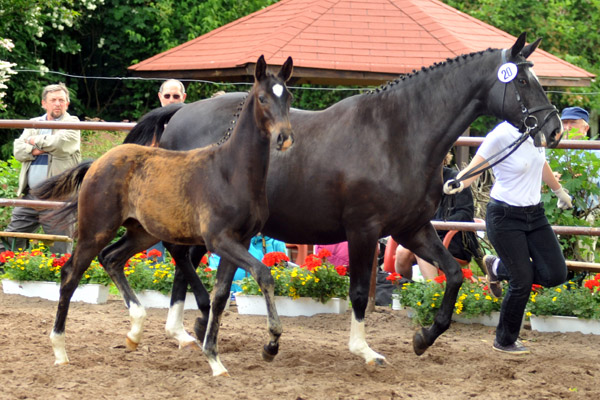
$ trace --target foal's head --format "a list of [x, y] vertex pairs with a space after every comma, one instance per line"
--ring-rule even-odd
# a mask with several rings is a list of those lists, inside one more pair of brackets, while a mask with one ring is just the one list
[[258, 125], [262, 127], [271, 135], [277, 135], [277, 150], [287, 150], [293, 143], [293, 134], [289, 119], [289, 110], [292, 97], [285, 84], [289, 79], [292, 73], [293, 67], [293, 62], [291, 57], [289, 57], [275, 76], [267, 71], [267, 66], [262, 54], [257, 61], [255, 72], [255, 82], [253, 87], [252, 94], [255, 98], [255, 117]]

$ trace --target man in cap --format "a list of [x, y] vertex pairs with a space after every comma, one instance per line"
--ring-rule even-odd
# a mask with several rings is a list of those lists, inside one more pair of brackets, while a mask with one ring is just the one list
[[589, 112], [580, 107], [568, 107], [562, 110], [561, 118], [566, 135], [565, 139], [581, 139], [585, 137], [589, 129]]

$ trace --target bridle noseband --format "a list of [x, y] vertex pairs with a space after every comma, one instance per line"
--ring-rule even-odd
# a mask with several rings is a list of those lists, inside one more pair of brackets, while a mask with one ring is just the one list
[[[507, 84], [512, 84], [515, 91], [517, 101], [521, 108], [522, 118], [519, 131], [532, 136], [534, 131], [542, 129], [549, 120], [555, 113], [558, 117], [558, 111], [554, 105], [550, 104], [536, 107], [528, 109], [523, 102], [517, 85], [514, 83], [515, 79], [510, 80], [504, 86], [501, 114], [504, 115], [504, 108]], [[532, 114], [546, 110], [553, 110], [546, 115], [542, 123], [538, 128], [538, 119]], [[533, 63], [529, 61], [520, 61], [522, 62], [513, 63], [518, 67], [522, 66], [533, 67]], [[501, 53], [502, 61], [502, 65], [507, 63], [506, 53], [508, 49], [503, 49]]]
[[[472, 168], [460, 177], [455, 179], [457, 184], [473, 176], [477, 175], [490, 168], [498, 164], [511, 155], [531, 134], [533, 139], [533, 132], [542, 128], [555, 113], [558, 117], [558, 110], [552, 104], [540, 106], [528, 109], [523, 102], [518, 87], [514, 82], [516, 75], [513, 79], [504, 83], [502, 106], [501, 112], [503, 116], [507, 85], [512, 83], [515, 91], [517, 101], [521, 108], [522, 115], [521, 126], [519, 130], [522, 134], [520, 137], [508, 146]], [[546, 110], [553, 110], [544, 117], [543, 123], [538, 128], [538, 119], [532, 114]], [[521, 66], [533, 67], [533, 63], [529, 61], [522, 61], [514, 64], [518, 67]], [[502, 66], [507, 63], [506, 53], [507, 49], [503, 49], [501, 54], [502, 56]], [[511, 150], [495, 162], [489, 162], [507, 150]], [[485, 163], [489, 163], [487, 167], [479, 170]]]

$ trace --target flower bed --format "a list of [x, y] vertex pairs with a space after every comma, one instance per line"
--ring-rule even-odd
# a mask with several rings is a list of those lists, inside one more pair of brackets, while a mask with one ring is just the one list
[[[322, 313], [344, 314], [348, 309], [348, 299], [332, 298], [325, 303], [310, 298], [304, 297], [294, 299], [290, 297], [279, 296], [275, 296], [275, 302], [278, 315], [294, 317], [297, 316], [311, 316]], [[263, 296], [246, 295], [237, 292], [235, 298], [238, 314], [259, 315], [267, 315], [265, 302]]]
[[[283, 253], [277, 252], [267, 253], [263, 259], [263, 263], [269, 267], [275, 283], [275, 295], [294, 299], [305, 298], [311, 298], [325, 305], [331, 298], [347, 299], [349, 287], [349, 278], [346, 273], [346, 266], [334, 266], [325, 260], [332, 254], [327, 250], [323, 249], [316, 255], [312, 254], [307, 257], [305, 263], [301, 266], [291, 267], [287, 266], [288, 257]], [[242, 295], [262, 295], [261, 291], [253, 277], [248, 277], [241, 280]]]
[[585, 280], [580, 284], [570, 281], [562, 285], [551, 288], [543, 288], [536, 285], [533, 289], [527, 307], [527, 316], [557, 316], [576, 317], [584, 319], [600, 320], [600, 274], [597, 274], [590, 279]]
[[[61, 269], [70, 257], [70, 254], [60, 255], [49, 253], [44, 246], [41, 244], [28, 251], [15, 252], [7, 251], [0, 253], [0, 262], [4, 263], [5, 274], [1, 278], [17, 282], [48, 282], [59, 283], [61, 278]], [[154, 249], [149, 252], [138, 253], [127, 262], [124, 271], [130, 285], [134, 291], [153, 290], [166, 294], [170, 293], [173, 283], [175, 265], [173, 258], [167, 257], [164, 263], [157, 262], [156, 258], [161, 256], [160, 251]], [[111, 279], [98, 261], [94, 259], [80, 281], [80, 285], [91, 284], [97, 284], [107, 286], [112, 283]], [[209, 268], [205, 264], [201, 264], [196, 270], [208, 292], [212, 291], [217, 273]], [[58, 298], [52, 294], [47, 294], [51, 299]]]
[[[414, 321], [423, 326], [431, 325], [438, 310], [441, 305], [446, 283], [445, 275], [441, 275], [432, 280], [421, 282], [403, 283], [398, 290], [402, 306], [413, 308], [412, 317]], [[477, 279], [473, 279], [473, 271], [464, 267], [463, 274], [464, 279], [455, 304], [453, 319], [457, 318], [466, 321], [490, 315], [500, 310], [501, 302], [492, 296], [488, 287]], [[393, 282], [398, 282], [402, 277], [398, 274], [392, 274], [387, 278]]]

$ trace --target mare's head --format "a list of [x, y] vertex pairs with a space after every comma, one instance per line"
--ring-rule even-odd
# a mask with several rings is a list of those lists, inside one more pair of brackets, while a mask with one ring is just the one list
[[489, 106], [495, 115], [509, 122], [523, 132], [529, 133], [534, 140], [534, 144], [539, 147], [556, 147], [560, 141], [562, 129], [562, 124], [556, 109], [549, 101], [538, 79], [532, 69], [533, 63], [526, 60], [539, 45], [541, 38], [525, 47], [526, 34], [522, 33], [512, 47], [501, 51], [501, 57], [498, 61], [497, 76], [493, 77], [496, 81], [490, 93]]
[[291, 94], [286, 87], [286, 83], [291, 76], [293, 68], [293, 62], [291, 57], [289, 57], [275, 76], [267, 71], [267, 65], [262, 54], [257, 61], [255, 72], [255, 82], [252, 90], [252, 94], [255, 98], [255, 117], [259, 126], [263, 127], [271, 136], [276, 135], [277, 139], [277, 150], [287, 150], [293, 143], [293, 135], [291, 125], [289, 119], [289, 110], [292, 98]]

